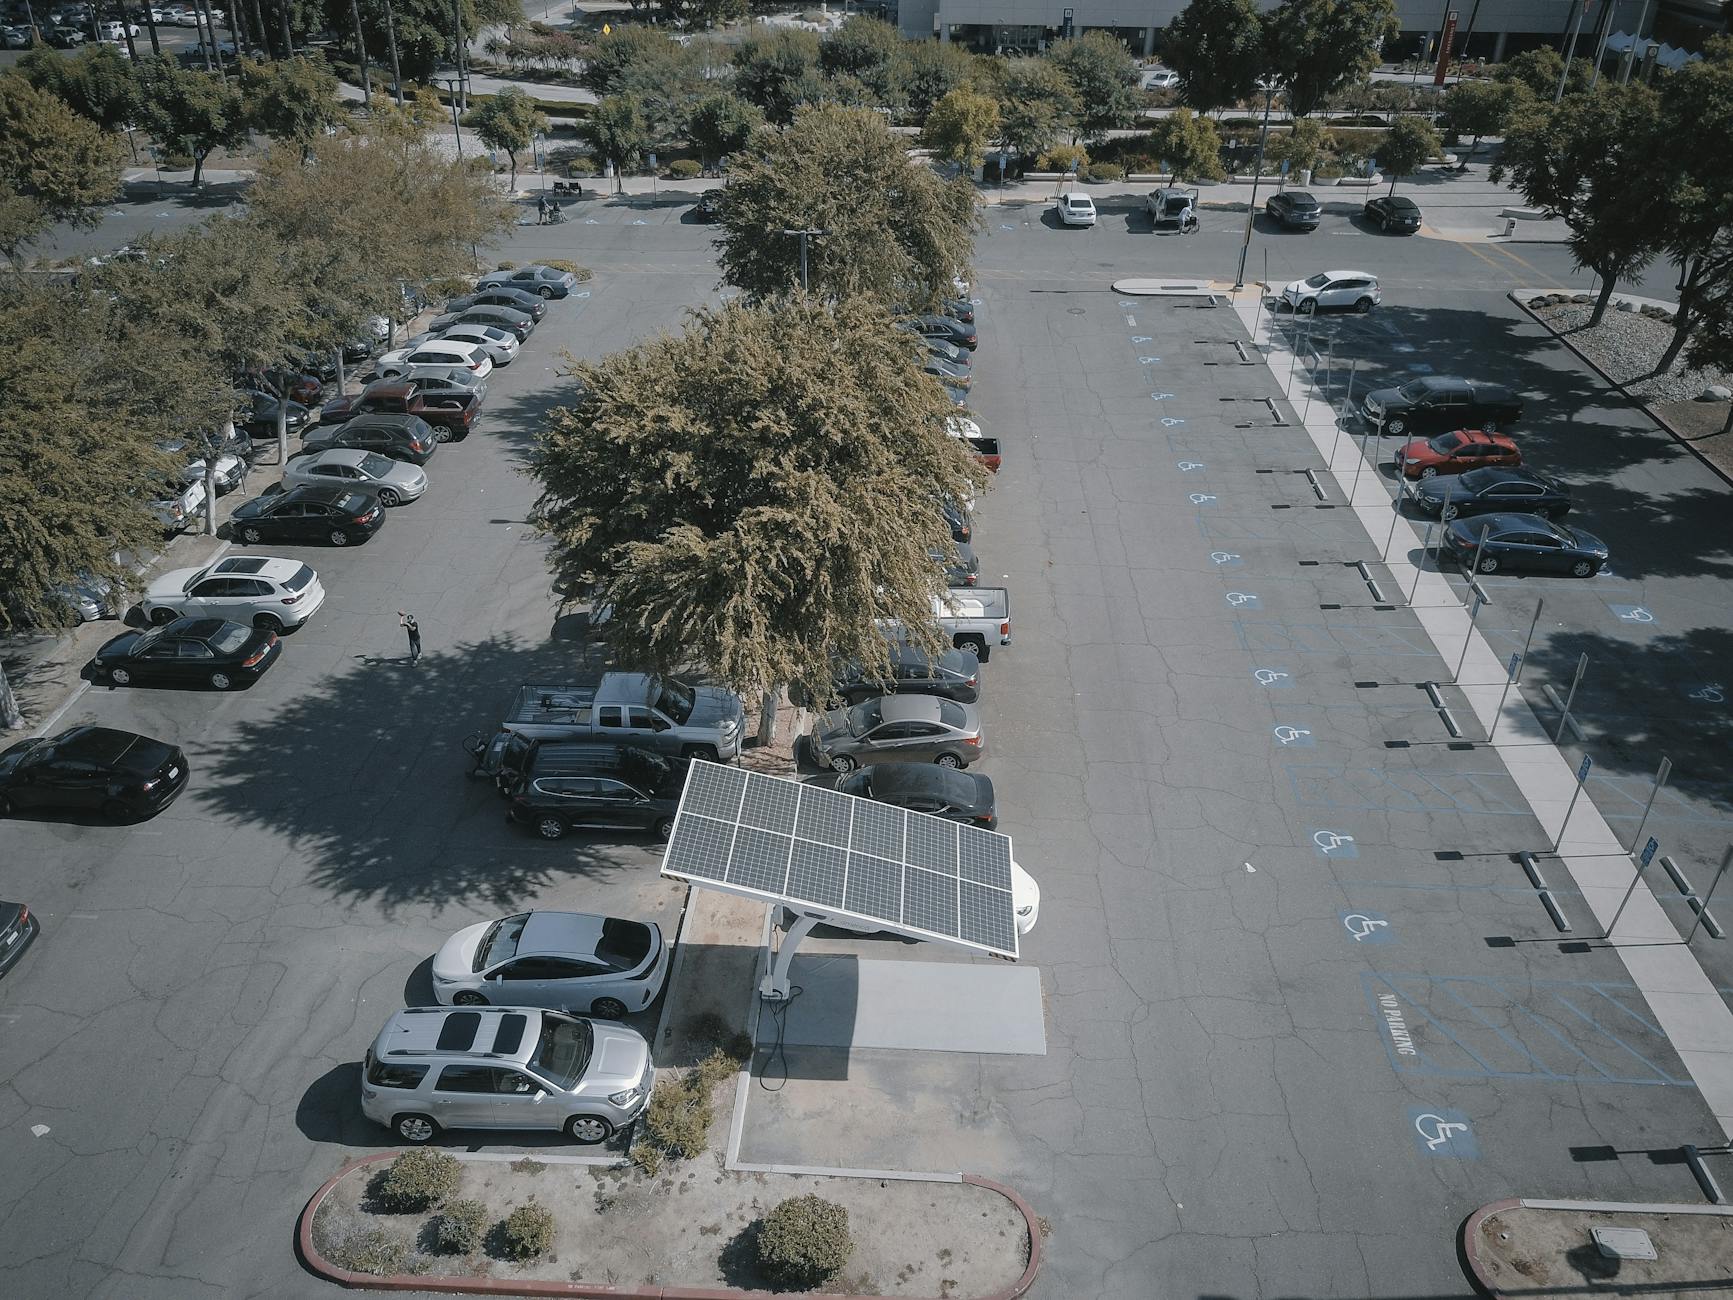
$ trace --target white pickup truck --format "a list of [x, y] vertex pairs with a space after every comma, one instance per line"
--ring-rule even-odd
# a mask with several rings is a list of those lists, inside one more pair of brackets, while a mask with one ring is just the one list
[[[954, 647], [973, 651], [981, 662], [988, 662], [991, 645], [1007, 646], [1012, 642], [1008, 589], [988, 587], [953, 588], [933, 600], [933, 618], [948, 634]], [[894, 620], [886, 620], [880, 626], [893, 633], [901, 629]]]

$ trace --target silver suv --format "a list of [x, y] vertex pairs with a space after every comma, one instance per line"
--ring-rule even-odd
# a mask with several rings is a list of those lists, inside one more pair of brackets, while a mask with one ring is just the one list
[[492, 1007], [423, 1007], [400, 1010], [388, 1021], [365, 1056], [361, 1110], [409, 1143], [426, 1143], [443, 1129], [561, 1130], [580, 1143], [602, 1142], [641, 1113], [655, 1082], [647, 1040], [628, 1027], [532, 1008]]

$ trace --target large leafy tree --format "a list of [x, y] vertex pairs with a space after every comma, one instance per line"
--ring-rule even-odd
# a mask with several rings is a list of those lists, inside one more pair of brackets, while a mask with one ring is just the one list
[[906, 44], [894, 26], [878, 19], [856, 13], [821, 40], [820, 63], [823, 71], [833, 77], [846, 75], [858, 79], [867, 89], [876, 106], [889, 106], [901, 100], [903, 91], [900, 81], [903, 65], [900, 59]]
[[1663, 149], [1655, 94], [1642, 85], [1616, 86], [1604, 81], [1594, 92], [1566, 96], [1559, 104], [1528, 98], [1509, 126], [1502, 154], [1492, 170], [1494, 181], [1509, 175], [1530, 204], [1558, 214], [1570, 230], [1568, 246], [1577, 265], [1593, 270], [1602, 283], [1590, 324], [1599, 324], [1618, 280], [1639, 271], [1655, 256], [1672, 226], [1668, 193], [1657, 181], [1657, 161]]
[[56, 95], [38, 89], [18, 75], [0, 75], [0, 254], [16, 266], [27, 246], [57, 220], [93, 227], [100, 220], [97, 209], [113, 200], [120, 191], [121, 154], [118, 143], [92, 122], [73, 113]]
[[237, 88], [218, 75], [181, 68], [172, 58], [161, 56], [141, 61], [138, 71], [145, 117], [154, 137], [170, 152], [190, 156], [194, 161], [193, 186], [201, 185], [204, 162], [216, 148], [235, 146], [245, 139], [247, 128], [247, 108]]
[[1253, 94], [1257, 80], [1268, 68], [1263, 20], [1256, 0], [1192, 0], [1168, 26], [1164, 34], [1163, 61], [1179, 74], [1181, 98], [1189, 105], [1204, 113], [1240, 102]]
[[970, 82], [976, 73], [975, 59], [959, 45], [936, 41], [906, 42], [896, 59], [894, 75], [905, 96], [909, 111], [916, 120], [923, 120], [934, 104], [951, 91]]
[[715, 166], [722, 158], [732, 156], [745, 148], [754, 131], [763, 125], [764, 117], [756, 106], [727, 91], [719, 91], [706, 96], [695, 105], [690, 118], [688, 129], [690, 139], [704, 163]]
[[112, 133], [135, 123], [140, 111], [139, 87], [132, 63], [114, 47], [102, 43], [83, 46], [69, 58], [46, 46], [35, 47], [20, 58], [16, 70], [39, 88], [58, 96], [72, 111]]
[[1122, 127], [1133, 121], [1138, 107], [1138, 71], [1125, 45], [1105, 31], [1087, 31], [1082, 37], [1056, 43], [1047, 56], [1070, 84], [1079, 104], [1077, 124], [1085, 140], [1095, 140], [1110, 130]]
[[1417, 116], [1405, 115], [1396, 120], [1378, 148], [1378, 164], [1391, 178], [1390, 194], [1394, 192], [1397, 180], [1415, 171], [1429, 159], [1441, 153], [1443, 146], [1439, 134], [1425, 119]]
[[820, 42], [816, 34], [803, 30], [778, 28], [751, 35], [737, 47], [733, 56], [736, 91], [761, 109], [772, 123], [786, 124], [800, 105], [810, 101], [818, 76]]
[[539, 111], [531, 98], [515, 86], [509, 86], [482, 103], [469, 114], [468, 123], [487, 148], [505, 150], [510, 161], [511, 176], [510, 187], [515, 191], [518, 154], [531, 147], [535, 135], [549, 130], [548, 118]]
[[1221, 141], [1215, 122], [1182, 107], [1164, 117], [1150, 135], [1151, 144], [1170, 169], [1175, 183], [1187, 179], [1215, 180], [1223, 175], [1220, 155]]
[[1382, 42], [1393, 39], [1400, 31], [1393, 0], [1287, 0], [1266, 15], [1266, 42], [1273, 71], [1286, 86], [1289, 108], [1295, 116], [1307, 116], [1338, 91], [1365, 78], [1377, 65]]
[[1015, 58], [1003, 62], [996, 87], [999, 99], [1001, 137], [1007, 146], [1024, 155], [1036, 155], [1050, 148], [1062, 134], [1069, 134], [1075, 127], [1080, 104], [1070, 82], [1056, 66], [1045, 59]]
[[1444, 96], [1441, 123], [1446, 130], [1473, 138], [1460, 164], [1464, 170], [1485, 135], [1502, 135], [1521, 101], [1529, 93], [1521, 81], [1465, 79], [1454, 84]]
[[646, 342], [598, 362], [574, 363], [571, 405], [553, 412], [532, 453], [531, 467], [543, 487], [535, 519], [552, 540], [552, 562], [561, 587], [590, 586], [614, 610], [603, 631], [623, 660], [665, 670], [701, 667], [735, 689], [769, 691], [790, 682], [823, 696], [835, 657], [888, 670], [887, 644], [878, 620], [897, 619], [930, 649], [941, 647], [931, 607], [944, 581], [930, 553], [952, 548], [936, 499], [979, 483], [979, 471], [942, 429], [951, 408], [883, 307], [863, 299], [827, 304], [808, 297], [761, 307], [741, 303], [694, 312], [683, 335]]
[[346, 118], [337, 96], [338, 80], [324, 63], [299, 56], [267, 63], [243, 61], [240, 67], [241, 90], [249, 125], [271, 139], [294, 145], [307, 158], [313, 142]]
[[968, 89], [952, 90], [934, 106], [922, 129], [921, 142], [941, 160], [969, 171], [980, 164], [985, 150], [996, 139], [1000, 124], [996, 100]]
[[960, 178], [946, 180], [908, 158], [904, 142], [872, 111], [825, 106], [800, 110], [788, 130], [765, 136], [762, 146], [735, 163], [717, 244], [724, 280], [760, 300], [791, 291], [800, 285], [800, 241], [782, 230], [820, 230], [808, 246], [811, 290], [823, 300], [875, 294], [885, 300], [931, 302], [969, 262], [978, 215], [974, 186]]
[[651, 137], [639, 99], [633, 94], [619, 94], [601, 100], [587, 119], [580, 124], [579, 130], [582, 137], [602, 160], [612, 162], [617, 173], [634, 165], [639, 157], [650, 147]]
[[1266, 154], [1275, 163], [1287, 163], [1290, 176], [1302, 171], [1315, 170], [1326, 150], [1327, 134], [1323, 125], [1314, 119], [1296, 119], [1288, 131], [1274, 134], [1269, 139]]
[[[1493, 69], [1493, 78], [1503, 84], [1521, 86], [1536, 98], [1551, 101], [1557, 90], [1564, 63], [1562, 55], [1550, 46], [1542, 46], [1513, 56]], [[1588, 90], [1593, 71], [1592, 61], [1579, 58], [1573, 60], [1565, 88], [1567, 94], [1583, 93]]]

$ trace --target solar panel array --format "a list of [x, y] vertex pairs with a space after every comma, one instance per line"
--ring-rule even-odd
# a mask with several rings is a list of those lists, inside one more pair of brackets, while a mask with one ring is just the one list
[[809, 906], [881, 927], [944, 940], [1015, 958], [1018, 954], [1009, 839], [1003, 835], [784, 778], [701, 761], [692, 762], [661, 872], [772, 902]]

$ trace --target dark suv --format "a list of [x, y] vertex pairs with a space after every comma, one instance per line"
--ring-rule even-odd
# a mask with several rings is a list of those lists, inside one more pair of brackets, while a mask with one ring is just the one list
[[308, 454], [333, 448], [350, 448], [377, 452], [390, 458], [419, 465], [426, 465], [435, 455], [439, 440], [431, 426], [421, 416], [405, 413], [376, 412], [362, 415], [335, 426], [317, 426], [304, 435], [299, 454]]
[[904, 643], [892, 643], [891, 648], [891, 680], [882, 686], [867, 679], [857, 664], [838, 665], [833, 685], [835, 695], [852, 705], [877, 696], [894, 693], [936, 695], [962, 703], [975, 703], [979, 698], [980, 667], [978, 657], [971, 651], [955, 649], [944, 652], [936, 661], [921, 651]]
[[1519, 419], [1523, 409], [1522, 399], [1505, 386], [1448, 376], [1424, 376], [1399, 387], [1373, 390], [1365, 398], [1361, 414], [1384, 436], [1439, 433], [1465, 429], [1482, 429], [1493, 433], [1510, 427]]
[[441, 441], [461, 441], [470, 433], [480, 402], [473, 394], [436, 393], [417, 387], [416, 383], [397, 380], [378, 380], [371, 383], [357, 396], [344, 396], [326, 404], [321, 413], [321, 423], [331, 427], [363, 415], [376, 413], [417, 415], [430, 424]]
[[1278, 192], [1266, 201], [1265, 214], [1283, 227], [1308, 231], [1315, 230], [1322, 220], [1322, 204], [1310, 193], [1300, 190]]
[[501, 759], [500, 786], [512, 794], [507, 816], [512, 821], [533, 826], [542, 839], [557, 840], [575, 825], [648, 830], [662, 840], [671, 833], [688, 764], [633, 745], [534, 741], [514, 737]]

